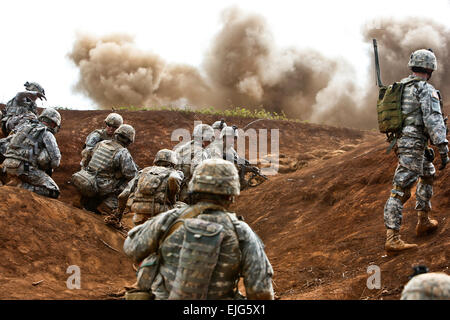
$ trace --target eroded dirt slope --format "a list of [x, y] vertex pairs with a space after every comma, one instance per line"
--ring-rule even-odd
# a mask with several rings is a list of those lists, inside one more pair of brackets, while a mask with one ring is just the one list
[[[391, 181], [396, 163], [394, 153], [386, 155], [384, 138], [374, 131], [362, 131], [295, 122], [262, 120], [252, 125], [253, 129], [280, 129], [280, 162], [289, 164], [289, 168], [258, 187], [242, 193], [233, 208], [238, 214], [242, 215], [263, 240], [275, 271], [274, 279], [276, 293], [283, 299], [397, 299], [413, 264], [425, 263], [432, 271], [448, 271], [449, 246], [448, 215], [450, 188], [448, 183], [449, 171], [438, 172], [435, 190], [434, 213], [440, 224], [439, 233], [417, 240], [413, 231], [416, 219], [412, 200], [406, 205], [402, 233], [407, 240], [419, 244], [419, 250], [396, 256], [386, 256], [383, 249], [385, 233], [382, 214], [384, 203], [389, 195]], [[101, 127], [108, 111], [62, 111], [63, 125], [57, 138], [62, 154], [62, 164], [53, 175], [61, 190], [61, 202], [49, 200], [12, 188], [0, 188], [0, 197], [7, 206], [2, 206], [0, 228], [7, 223], [7, 231], [0, 231], [2, 249], [9, 258], [0, 263], [1, 280], [7, 289], [0, 298], [109, 298], [108, 294], [117, 291], [134, 280], [132, 264], [125, 256], [107, 247], [99, 238], [121, 251], [122, 236], [104, 225], [98, 216], [71, 207], [75, 188], [66, 183], [79, 167], [80, 154], [86, 135], [94, 129]], [[156, 152], [162, 148], [171, 148], [179, 142], [171, 141], [171, 133], [178, 128], [192, 129], [196, 120], [212, 124], [217, 117], [170, 111], [138, 111], [134, 112], [121, 112], [126, 122], [137, 128], [136, 141], [129, 149], [140, 168], [150, 165]], [[66, 266], [78, 263], [89, 271], [83, 281], [84, 290], [72, 291], [65, 289]], [[380, 265], [382, 273], [382, 290], [371, 290], [366, 289], [367, 267], [372, 264]], [[253, 119], [225, 118], [227, 124], [235, 124], [242, 128]], [[16, 233], [18, 229], [28, 235], [26, 242]], [[29, 284], [42, 279], [46, 280], [35, 287]]]

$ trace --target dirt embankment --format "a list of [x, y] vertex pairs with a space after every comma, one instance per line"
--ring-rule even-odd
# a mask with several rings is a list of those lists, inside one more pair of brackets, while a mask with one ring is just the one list
[[[402, 234], [408, 241], [418, 243], [420, 249], [395, 256], [386, 256], [383, 249], [385, 234], [383, 219], [383, 205], [389, 195], [391, 181], [396, 163], [394, 153], [386, 155], [384, 138], [374, 131], [362, 131], [301, 123], [263, 120], [250, 127], [256, 129], [280, 129], [280, 162], [288, 169], [258, 187], [242, 193], [233, 208], [238, 214], [242, 215], [263, 240], [270, 260], [274, 268], [274, 288], [281, 299], [397, 299], [413, 265], [423, 263], [433, 271], [449, 272], [449, 245], [448, 216], [450, 189], [448, 171], [438, 172], [433, 203], [433, 214], [441, 224], [437, 234], [418, 239], [414, 236], [415, 216], [413, 198], [405, 206]], [[98, 216], [71, 207], [75, 188], [66, 183], [72, 174], [79, 169], [80, 154], [86, 135], [94, 129], [102, 127], [107, 111], [61, 111], [63, 119], [62, 128], [57, 137], [62, 155], [61, 167], [55, 171], [54, 176], [62, 191], [60, 201], [48, 200], [22, 190], [4, 187], [0, 188], [0, 198], [4, 204], [0, 210], [0, 242], [3, 259], [0, 265], [1, 298], [74, 298], [103, 299], [135, 280], [132, 262], [122, 253], [109, 248], [105, 243], [121, 252], [123, 237], [105, 225]], [[129, 149], [140, 168], [150, 165], [156, 152], [162, 148], [171, 148], [179, 142], [171, 141], [171, 133], [178, 128], [192, 129], [196, 120], [211, 124], [218, 118], [190, 113], [166, 111], [138, 111], [134, 112], [121, 112], [126, 122], [136, 128], [136, 141]], [[66, 271], [69, 265], [79, 265], [82, 273], [82, 290], [67, 290], [65, 281], [69, 275]], [[367, 267], [374, 264], [381, 268], [382, 290], [366, 289]], [[243, 128], [252, 119], [234, 118], [225, 118], [227, 123]], [[30, 283], [45, 280], [35, 287]]]

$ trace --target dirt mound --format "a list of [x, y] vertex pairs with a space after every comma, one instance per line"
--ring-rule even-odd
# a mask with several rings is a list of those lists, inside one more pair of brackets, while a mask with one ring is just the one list
[[[433, 271], [449, 272], [450, 235], [447, 218], [450, 201], [449, 171], [438, 172], [433, 203], [433, 216], [441, 223], [437, 234], [421, 238], [415, 236], [414, 231], [417, 220], [414, 208], [414, 197], [406, 204], [403, 216], [402, 236], [409, 241], [419, 245], [418, 250], [388, 257], [384, 251], [385, 231], [383, 220], [383, 208], [390, 192], [390, 186], [396, 163], [393, 153], [386, 155], [384, 139], [378, 135], [368, 134], [360, 145], [352, 151], [338, 155], [328, 160], [319, 161], [297, 172], [273, 177], [270, 181], [259, 186], [257, 192], [245, 192], [238, 200], [234, 209], [243, 215], [265, 242], [267, 252], [275, 271], [275, 288], [281, 299], [398, 299], [402, 289], [412, 271], [411, 266], [424, 263]], [[381, 267], [381, 290], [367, 290], [366, 282], [368, 278], [367, 269], [371, 264]]]
[[[419, 244], [419, 249], [396, 256], [386, 256], [383, 249], [385, 234], [383, 219], [383, 206], [388, 196], [396, 161], [393, 153], [386, 155], [384, 138], [374, 131], [363, 131], [295, 122], [262, 120], [250, 126], [255, 129], [280, 129], [280, 163], [283, 167], [283, 172], [254, 189], [244, 191], [232, 209], [244, 217], [264, 241], [269, 258], [275, 270], [274, 280], [276, 293], [283, 299], [382, 299], [397, 298], [411, 271], [411, 265], [424, 263], [433, 271], [448, 272], [449, 234], [445, 211], [449, 208], [450, 187], [446, 182], [450, 171], [439, 172], [435, 184], [434, 215], [441, 224], [437, 234], [420, 239], [414, 236], [415, 215], [413, 198], [406, 204], [402, 234], [407, 240]], [[124, 255], [107, 247], [101, 240], [121, 251], [123, 238], [103, 224], [100, 217], [74, 208], [70, 205], [75, 190], [67, 181], [79, 168], [80, 154], [87, 133], [102, 126], [108, 111], [76, 111], [62, 110], [62, 128], [56, 137], [62, 153], [61, 167], [55, 171], [54, 177], [61, 189], [61, 202], [45, 199], [25, 191], [0, 187], [0, 196], [6, 204], [0, 211], [2, 216], [0, 225], [5, 231], [0, 232], [1, 242], [7, 245], [2, 251], [1, 274], [7, 274], [0, 281], [5, 290], [0, 294], [0, 298], [108, 298], [109, 294], [134, 281], [132, 263]], [[162, 148], [173, 148], [179, 141], [171, 141], [171, 133], [178, 128], [193, 129], [195, 120], [210, 124], [219, 119], [214, 116], [172, 111], [126, 111], [121, 113], [126, 123], [133, 125], [136, 130], [136, 141], [129, 149], [138, 165], [142, 168], [151, 164], [157, 151]], [[82, 290], [68, 290], [64, 284], [67, 278], [66, 267], [72, 264], [80, 265], [82, 274]], [[367, 267], [374, 264], [381, 268], [382, 290], [370, 290], [366, 289]], [[244, 128], [252, 119], [226, 117], [225, 122]], [[36, 286], [30, 284], [43, 279], [42, 283]], [[19, 235], [18, 230], [27, 236]]]
[[[0, 276], [0, 299], [102, 299], [109, 298], [123, 286], [134, 282], [133, 265], [122, 251], [124, 238], [117, 232], [104, 225], [100, 217], [94, 214], [75, 209], [59, 201], [51, 200], [21, 189], [1, 186], [0, 191], [0, 241], [1, 245]], [[74, 272], [66, 273], [69, 267], [73, 265], [80, 267], [81, 289], [67, 289], [66, 281]]]

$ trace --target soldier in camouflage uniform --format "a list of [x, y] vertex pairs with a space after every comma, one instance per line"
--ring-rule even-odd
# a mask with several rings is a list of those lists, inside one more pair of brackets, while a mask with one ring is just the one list
[[80, 199], [73, 204], [91, 211], [105, 215], [109, 215], [118, 208], [118, 201], [117, 197], [127, 185], [130, 180], [134, 178], [137, 172], [137, 168], [130, 153], [127, 148], [135, 140], [135, 131], [132, 126], [125, 124], [119, 127], [115, 132], [113, 140], [105, 140], [98, 143], [92, 153], [92, 157], [85, 170], [94, 176], [97, 189], [96, 194], [91, 197], [82, 196], [84, 190], [80, 190]]
[[187, 190], [187, 185], [192, 176], [192, 173], [196, 166], [206, 159], [210, 159], [211, 157], [210, 149], [207, 148], [214, 140], [214, 131], [211, 126], [204, 124], [199, 124], [194, 128], [193, 133], [194, 139], [184, 144], [177, 147], [174, 151], [177, 157], [177, 162], [176, 169], [183, 172], [184, 178], [181, 187], [179, 200], [183, 202], [189, 202]]
[[440, 102], [440, 94], [428, 81], [433, 71], [437, 70], [437, 62], [434, 53], [429, 50], [422, 49], [413, 53], [408, 64], [412, 71], [412, 75], [402, 80], [405, 84], [402, 100], [402, 111], [405, 118], [400, 137], [397, 142], [397, 154], [399, 161], [393, 180], [393, 188], [384, 208], [384, 218], [387, 231], [387, 238], [385, 246], [387, 251], [400, 251], [416, 247], [418, 245], [406, 243], [400, 239], [399, 232], [401, 226], [403, 205], [411, 197], [411, 189], [416, 181], [419, 180], [416, 191], [416, 204], [415, 208], [418, 212], [418, 222], [415, 233], [420, 236], [436, 230], [438, 222], [429, 218], [429, 213], [431, 209], [431, 199], [433, 192], [433, 182], [435, 174], [435, 169], [433, 165], [434, 153], [433, 149], [427, 147], [429, 139], [439, 150], [441, 161], [441, 170], [445, 168], [449, 161], [448, 152], [448, 142], [446, 138], [446, 128], [443, 117]]
[[97, 144], [102, 141], [107, 140], [112, 140], [114, 137], [114, 132], [123, 124], [123, 120], [122, 116], [116, 113], [111, 113], [105, 118], [105, 123], [106, 127], [103, 129], [97, 129], [90, 133], [87, 137], [83, 148], [82, 155], [82, 159], [80, 164], [82, 168], [86, 167], [90, 160], [92, 155], [92, 151]]
[[[194, 204], [165, 212], [130, 231], [124, 245], [124, 252], [136, 261], [143, 261], [138, 272], [138, 287], [142, 290], [151, 290], [156, 299], [236, 299], [240, 296], [237, 286], [240, 277], [243, 276], [247, 299], [273, 299], [272, 277], [273, 271], [270, 263], [264, 251], [263, 243], [247, 224], [227, 210], [240, 191], [239, 178], [235, 166], [226, 160], [218, 159], [209, 159], [202, 162], [195, 170], [192, 179], [189, 183], [189, 190], [193, 195]], [[159, 253], [159, 265], [151, 264]], [[154, 275], [150, 276], [155, 271]]]
[[444, 273], [424, 273], [426, 274], [421, 274], [414, 277], [406, 284], [402, 292], [401, 300], [450, 300], [450, 276]]
[[33, 83], [26, 82], [24, 85], [27, 91], [17, 93], [15, 97], [7, 103], [2, 115], [2, 130], [4, 135], [7, 136], [17, 126], [23, 122], [37, 119], [37, 105], [35, 101], [38, 99], [46, 99], [44, 89], [37, 83], [31, 82]]
[[173, 208], [177, 200], [177, 196], [180, 190], [180, 186], [183, 179], [183, 172], [173, 169], [177, 163], [176, 157], [173, 151], [166, 149], [162, 149], [157, 153], [153, 162], [155, 166], [147, 167], [142, 170], [129, 182], [127, 186], [118, 197], [119, 203], [117, 213], [112, 217], [105, 219], [107, 223], [116, 225], [121, 219], [126, 206], [128, 207], [133, 214], [133, 222], [135, 226], [142, 224], [150, 218]]
[[61, 116], [55, 109], [45, 109], [39, 117], [39, 121], [35, 121], [23, 124], [12, 137], [5, 153], [5, 160], [3, 164], [7, 174], [9, 182], [8, 185], [18, 186], [44, 196], [54, 198], [58, 198], [60, 193], [59, 188], [51, 177], [52, 170], [58, 167], [60, 163], [61, 155], [54, 134], [56, 134], [61, 124]]
[[215, 140], [208, 148], [210, 152], [212, 158], [221, 158], [233, 162], [240, 157], [237, 152], [234, 148], [235, 143], [235, 139], [239, 138], [237, 127], [233, 126], [232, 128], [227, 126], [222, 129], [220, 134], [219, 139]]
[[227, 127], [227, 125], [224, 120], [224, 119], [220, 120], [219, 120], [213, 123], [211, 127], [214, 129], [215, 135], [214, 135], [216, 140], [220, 138], [220, 135], [223, 128]]

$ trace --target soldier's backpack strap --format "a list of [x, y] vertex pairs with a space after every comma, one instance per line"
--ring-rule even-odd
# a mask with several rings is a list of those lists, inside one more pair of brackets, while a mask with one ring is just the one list
[[177, 230], [184, 224], [184, 220], [196, 217], [201, 214], [205, 211], [209, 209], [210, 210], [217, 210], [226, 211], [223, 207], [215, 204], [209, 203], [204, 203], [198, 204], [192, 206], [188, 206], [184, 209], [179, 218], [174, 221], [160, 240], [159, 243], [159, 248], [166, 238], [167, 238]]

